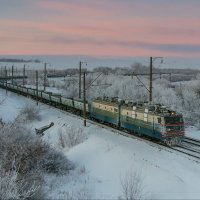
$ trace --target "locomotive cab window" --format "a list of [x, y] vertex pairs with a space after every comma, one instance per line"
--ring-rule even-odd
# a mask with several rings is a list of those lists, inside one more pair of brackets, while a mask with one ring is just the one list
[[166, 124], [170, 124], [183, 123], [183, 118], [181, 117], [165, 117], [165, 122]]

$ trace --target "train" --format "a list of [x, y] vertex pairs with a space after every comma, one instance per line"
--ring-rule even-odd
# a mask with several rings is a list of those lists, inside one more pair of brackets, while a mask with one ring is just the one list
[[[124, 100], [117, 98], [109, 98], [106, 97], [102, 98], [98, 98], [90, 102], [85, 101], [86, 115], [87, 117], [100, 123], [103, 123], [118, 129], [122, 129], [128, 131], [128, 133], [137, 135], [147, 137], [151, 139], [156, 140], [168, 146], [175, 146], [180, 144], [185, 136], [183, 115], [174, 111], [163, 105], [159, 104], [150, 104], [147, 102], [137, 102]], [[44, 91], [4, 82], [0, 82], [0, 87], [14, 92], [25, 96], [29, 96], [40, 101], [44, 102], [63, 109], [69, 111], [83, 115], [84, 103], [82, 99], [71, 98], [50, 92]]]

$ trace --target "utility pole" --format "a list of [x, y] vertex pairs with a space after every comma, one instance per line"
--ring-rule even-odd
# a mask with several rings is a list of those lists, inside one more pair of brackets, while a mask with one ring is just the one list
[[6, 76], [6, 66], [4, 66], [3, 75], [4, 76]]
[[79, 63], [79, 100], [81, 97], [81, 60]]
[[15, 76], [16, 74], [16, 77], [18, 73], [17, 68], [16, 66]]
[[44, 92], [46, 88], [46, 67], [47, 63], [44, 63]]
[[150, 77], [149, 92], [149, 100], [150, 104], [152, 101], [152, 87], [153, 89], [152, 85], [152, 81], [153, 71], [152, 73], [153, 69], [152, 71], [153, 67], [153, 61], [159, 58], [160, 60], [161, 58], [161, 63], [163, 63], [163, 60], [162, 59], [164, 58], [160, 57], [150, 57]]
[[7, 70], [5, 68], [5, 72], [6, 84], [6, 96], [7, 94]]
[[13, 80], [14, 70], [14, 66], [12, 64], [12, 83], [13, 85]]
[[149, 92], [149, 102], [152, 102], [152, 69], [153, 65], [152, 67], [153, 63], [153, 59], [154, 58], [150, 57], [150, 79]]
[[23, 74], [23, 87], [25, 84], [25, 65], [24, 63]]
[[36, 71], [36, 100], [38, 106], [38, 71]]
[[85, 70], [83, 73], [83, 97], [84, 103], [83, 116], [84, 120], [83, 118], [84, 122], [84, 126], [86, 126], [86, 93], [85, 80]]
[[82, 64], [85, 63], [87, 66], [87, 62], [82, 62], [80, 60], [79, 65], [79, 99], [81, 99], [81, 86], [82, 88], [81, 82], [81, 78], [82, 70], [81, 67], [82, 69]]

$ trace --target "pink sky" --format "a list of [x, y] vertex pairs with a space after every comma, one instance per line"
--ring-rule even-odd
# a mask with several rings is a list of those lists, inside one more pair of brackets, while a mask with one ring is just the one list
[[0, 0], [0, 39], [1, 43], [0, 54], [27, 54], [82, 55], [107, 56], [172, 56], [195, 57], [200, 56], [200, 14], [199, 10], [200, 6], [200, 1], [196, 0], [150, 0], [59, 0], [20, 0], [16, 1]]

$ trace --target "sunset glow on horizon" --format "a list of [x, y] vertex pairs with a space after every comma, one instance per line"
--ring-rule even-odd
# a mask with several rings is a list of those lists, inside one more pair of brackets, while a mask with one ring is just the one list
[[25, 0], [0, 0], [0, 40], [1, 42], [0, 55], [21, 55], [19, 54], [27, 55], [79, 55], [102, 56], [149, 56], [153, 55], [166, 56], [195, 57], [200, 57], [200, 11], [200, 0], [170, 0], [166, 1], [162, 0], [99, 0]]

